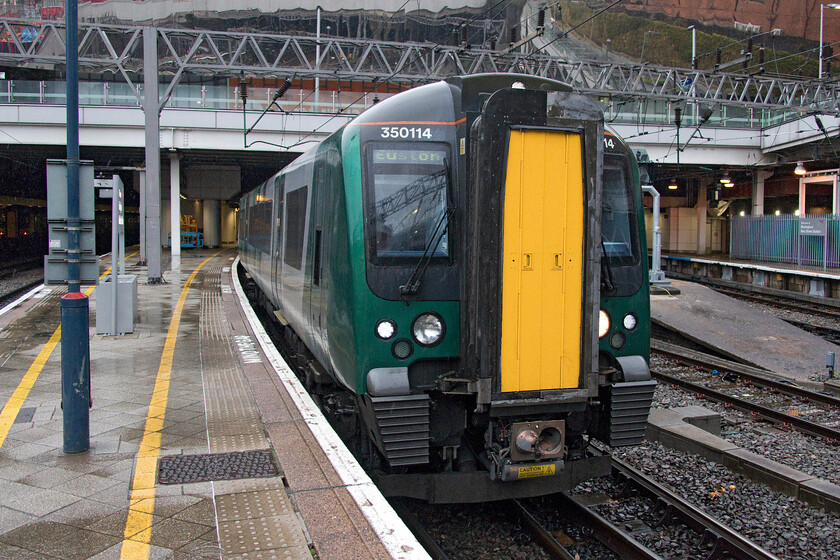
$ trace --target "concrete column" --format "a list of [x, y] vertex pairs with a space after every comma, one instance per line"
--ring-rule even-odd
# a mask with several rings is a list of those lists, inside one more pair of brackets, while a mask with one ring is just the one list
[[697, 255], [703, 255], [707, 254], [706, 232], [707, 226], [707, 194], [709, 183], [708, 181], [703, 180], [698, 186], [697, 211]]
[[753, 174], [752, 189], [752, 210], [751, 215], [756, 216], [762, 216], [764, 212], [765, 180], [774, 174], [772, 171], [762, 171], [760, 170]]
[[222, 226], [221, 239], [222, 243], [235, 243], [237, 240], [237, 213], [235, 209], [230, 208], [226, 203], [221, 206], [222, 222]]
[[176, 270], [180, 268], [180, 256], [181, 252], [180, 241], [180, 236], [181, 232], [180, 227], [181, 214], [180, 193], [180, 163], [178, 153], [170, 154], [170, 229], [172, 269]]
[[838, 175], [834, 175], [832, 179], [832, 213], [835, 215], [840, 215], [840, 194], [838, 191], [840, 188], [840, 181], [838, 181]]
[[153, 284], [160, 283], [162, 278], [161, 268], [160, 219], [160, 153], [159, 120], [160, 103], [158, 89], [157, 29], [146, 26], [143, 30], [144, 58], [144, 85], [143, 108], [145, 120], [145, 135], [146, 201], [146, 235], [147, 245], [146, 250], [148, 283]]
[[216, 247], [220, 246], [221, 215], [220, 200], [206, 199], [203, 202], [203, 219], [204, 243], [206, 247]]
[[138, 264], [146, 264], [146, 226], [145, 222], [146, 216], [146, 208], [145, 204], [146, 194], [146, 173], [144, 169], [139, 172], [139, 185], [140, 207], [140, 220], [139, 224], [140, 232], [140, 248], [139, 246], [140, 258]]

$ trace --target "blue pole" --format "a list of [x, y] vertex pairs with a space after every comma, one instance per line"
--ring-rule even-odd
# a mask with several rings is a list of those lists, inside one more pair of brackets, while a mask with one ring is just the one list
[[[90, 375], [88, 328], [89, 324], [89, 309], [87, 296], [79, 292], [71, 292], [61, 297], [61, 321], [62, 325], [61, 344], [62, 380], [61, 384], [63, 417], [63, 452], [68, 453], [86, 452], [89, 448]], [[66, 331], [64, 325], [70, 325]]]
[[63, 449], [65, 453], [77, 453], [89, 450], [90, 367], [89, 352], [89, 299], [80, 291], [81, 271], [81, 259], [80, 240], [82, 223], [80, 212], [78, 89], [78, 51], [77, 0], [67, 0], [65, 4], [66, 14], [66, 88], [67, 130], [67, 233], [68, 293], [61, 298], [61, 340], [63, 433]]

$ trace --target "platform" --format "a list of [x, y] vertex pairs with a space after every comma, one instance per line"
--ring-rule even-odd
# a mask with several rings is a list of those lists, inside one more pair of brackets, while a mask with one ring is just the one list
[[[60, 401], [59, 289], [44, 289], [0, 316], [0, 558], [7, 559], [210, 559], [344, 559], [429, 558], [335, 435], [272, 347], [263, 347], [266, 336], [250, 324], [252, 312], [240, 304], [241, 291], [231, 274], [236, 252], [201, 249], [182, 254], [180, 271], [165, 270], [163, 285], [146, 285], [144, 270], [135, 267], [136, 256], [128, 258], [129, 272], [139, 273], [139, 314], [134, 333], [122, 336], [95, 335], [96, 290], [91, 290], [90, 358], [91, 372], [90, 451], [77, 454], [63, 454], [63, 425]], [[262, 458], [260, 468], [227, 471], [228, 480], [219, 480], [220, 453], [249, 452]], [[160, 472], [161, 465], [189, 465], [200, 459], [215, 465], [211, 474], [190, 467]]]
[[765, 369], [792, 380], [809, 381], [825, 376], [826, 370], [825, 366], [826, 352], [833, 352], [840, 356], [840, 347], [799, 329], [774, 316], [762, 313], [743, 302], [729, 297], [697, 283], [673, 280], [672, 284], [680, 290], [680, 295], [651, 295], [651, 319], [734, 360]]
[[667, 277], [686, 280], [717, 281], [724, 285], [729, 284], [749, 285], [757, 291], [768, 293], [777, 292], [792, 292], [817, 299], [840, 299], [840, 269], [824, 269], [819, 267], [780, 263], [773, 263], [733, 259], [724, 254], [711, 256], [687, 254], [662, 254], [661, 267]]

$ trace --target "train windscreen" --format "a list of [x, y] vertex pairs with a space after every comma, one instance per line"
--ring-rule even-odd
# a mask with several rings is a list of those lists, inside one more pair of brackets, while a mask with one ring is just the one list
[[636, 292], [641, 284], [641, 264], [638, 225], [638, 217], [635, 206], [635, 194], [626, 156], [605, 154], [601, 224], [603, 251], [612, 273], [614, 283], [619, 296]]
[[388, 144], [368, 145], [368, 209], [368, 235], [372, 241], [373, 261], [403, 257], [416, 258], [426, 254], [433, 257], [449, 257], [449, 245], [446, 220], [447, 211], [448, 152], [445, 146], [433, 144]]

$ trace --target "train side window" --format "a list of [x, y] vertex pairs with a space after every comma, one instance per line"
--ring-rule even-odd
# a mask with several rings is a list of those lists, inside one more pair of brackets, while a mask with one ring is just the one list
[[276, 257], [279, 257], [280, 250], [282, 246], [282, 237], [284, 218], [284, 196], [285, 176], [281, 176], [276, 179], [275, 188], [275, 199], [277, 208], [275, 228], [276, 234]]
[[285, 242], [284, 247], [284, 262], [290, 266], [298, 270], [302, 269], [303, 250], [308, 192], [308, 185], [287, 193]]

